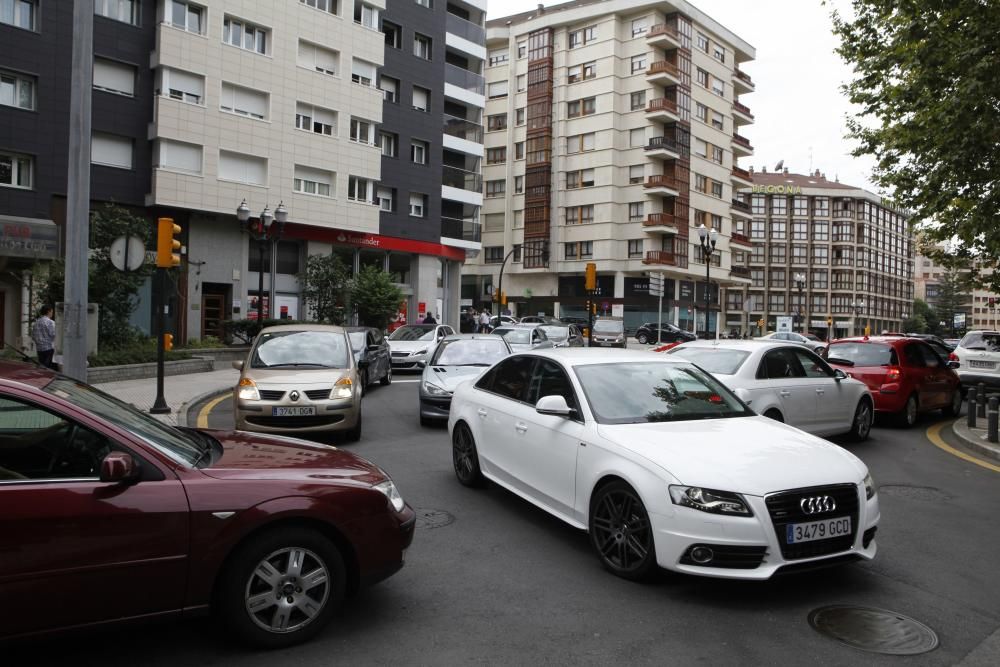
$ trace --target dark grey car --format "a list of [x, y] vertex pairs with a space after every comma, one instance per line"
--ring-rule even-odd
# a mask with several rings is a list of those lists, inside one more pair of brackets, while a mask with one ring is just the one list
[[363, 393], [367, 391], [367, 386], [376, 381], [380, 382], [383, 386], [391, 384], [392, 378], [392, 368], [389, 344], [379, 329], [372, 327], [347, 327], [348, 337], [359, 368], [359, 379], [361, 387]]

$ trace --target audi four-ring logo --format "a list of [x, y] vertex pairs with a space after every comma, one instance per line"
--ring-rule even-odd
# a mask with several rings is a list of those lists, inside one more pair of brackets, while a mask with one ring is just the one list
[[813, 514], [829, 512], [836, 509], [836, 502], [831, 496], [819, 496], [817, 497], [803, 497], [800, 501], [800, 508], [804, 514]]

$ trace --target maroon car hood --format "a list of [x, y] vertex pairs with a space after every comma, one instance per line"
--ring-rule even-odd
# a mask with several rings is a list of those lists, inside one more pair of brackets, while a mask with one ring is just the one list
[[354, 479], [363, 484], [374, 484], [387, 478], [380, 469], [363, 458], [352, 453], [332, 446], [296, 439], [237, 431], [225, 431], [205, 430], [223, 445], [223, 455], [209, 466], [199, 469], [206, 475], [220, 479], [288, 479], [326, 481], [334, 479]]

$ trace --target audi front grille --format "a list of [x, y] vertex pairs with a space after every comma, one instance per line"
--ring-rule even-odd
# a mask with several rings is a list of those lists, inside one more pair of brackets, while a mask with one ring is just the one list
[[[780, 492], [767, 496], [765, 501], [783, 557], [790, 560], [821, 556], [849, 550], [854, 543], [858, 528], [859, 508], [858, 487], [852, 484], [840, 484], [799, 489]], [[851, 520], [851, 531], [849, 535], [801, 543], [787, 544], [787, 525], [835, 518], [849, 516]], [[806, 514], [799, 505], [803, 498], [813, 498], [819, 496], [830, 496], [836, 504], [836, 510], [826, 512]]]

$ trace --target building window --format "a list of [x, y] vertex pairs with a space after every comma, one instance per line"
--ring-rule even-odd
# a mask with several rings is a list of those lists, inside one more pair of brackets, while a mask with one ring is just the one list
[[504, 256], [504, 246], [491, 246], [483, 248], [484, 256], [484, 262], [488, 264], [498, 264], [503, 262]]
[[711, 160], [719, 164], [722, 164], [724, 160], [724, 152], [722, 148], [717, 146], [711, 146]]
[[631, 27], [633, 38], [644, 34], [647, 32], [649, 20], [647, 16], [641, 18], [632, 20]]
[[707, 36], [701, 33], [697, 33], [696, 40], [696, 45], [698, 49], [706, 53], [710, 52], [709, 51], [709, 40]]
[[334, 14], [338, 14], [339, 12], [338, 4], [337, 0], [299, 0], [301, 4]]
[[95, 0], [95, 14], [118, 21], [135, 25], [139, 25], [139, 2], [136, 0]]
[[177, 100], [200, 105], [204, 97], [204, 77], [202, 76], [168, 68], [163, 68], [161, 72], [161, 92], [166, 96]]
[[632, 129], [629, 132], [629, 143], [630, 147], [645, 147], [645, 128], [641, 127]]
[[718, 198], [723, 198], [723, 183], [716, 181], [711, 181], [711, 195]]
[[721, 131], [724, 131], [724, 116], [720, 113], [716, 111], [712, 110], [710, 116], [711, 114], [711, 125], [715, 128]]
[[630, 62], [630, 73], [632, 74], [641, 73], [645, 71], [647, 67], [647, 54], [639, 54], [641, 55], [632, 56]]
[[514, 194], [523, 194], [524, 188], [524, 175], [519, 175], [514, 177]]
[[771, 211], [772, 215], [787, 215], [787, 197], [775, 195], [771, 197]]
[[502, 164], [506, 162], [506, 147], [498, 147], [494, 148], [488, 148], [486, 151], [486, 158], [487, 164]]
[[337, 124], [337, 112], [299, 102], [296, 105], [296, 113], [295, 124], [297, 129], [303, 130], [328, 136], [335, 136]]
[[378, 87], [383, 91], [383, 97], [386, 102], [394, 103], [398, 103], [399, 99], [399, 88], [400, 84], [399, 80], [385, 75], [380, 75]]
[[488, 63], [489, 67], [493, 67], [505, 64], [509, 61], [509, 51], [506, 49], [494, 49], [489, 52], [488, 57]]
[[787, 275], [785, 269], [776, 269], [770, 271], [769, 280], [769, 286], [773, 288], [785, 288]]
[[412, 108], [419, 111], [428, 112], [430, 105], [430, 90], [414, 85], [412, 91]]
[[629, 222], [635, 222], [642, 221], [644, 217], [644, 202], [631, 202], [629, 205]]
[[781, 294], [769, 294], [769, 310], [772, 312], [784, 312], [785, 308], [785, 295]]
[[354, 176], [350, 176], [348, 183], [348, 200], [366, 203], [374, 202], [373, 193], [374, 195], [374, 182], [366, 178]]
[[567, 260], [591, 258], [593, 255], [593, 241], [582, 241], [580, 242], [572, 242], [564, 244], [564, 256]]
[[807, 264], [808, 252], [807, 254], [808, 247], [803, 244], [793, 244], [791, 251], [791, 260], [793, 264]]
[[331, 76], [336, 76], [339, 69], [339, 52], [299, 39], [297, 61], [299, 66]]
[[694, 143], [693, 153], [698, 157], [707, 158], [707, 154], [708, 146], [707, 142], [701, 139], [695, 138]]
[[578, 47], [595, 40], [596, 36], [596, 26], [590, 26], [585, 28], [573, 31], [569, 33], [569, 41], [568, 48], [572, 49]]
[[220, 110], [264, 121], [268, 116], [269, 94], [229, 83], [223, 81], [221, 91]]
[[91, 163], [99, 165], [127, 169], [131, 169], [133, 165], [133, 140], [129, 137], [123, 137], [109, 134], [94, 132], [92, 138]]
[[787, 236], [787, 223], [783, 221], [774, 221], [772, 220], [770, 224], [770, 238], [773, 240], [786, 240]]
[[482, 216], [482, 223], [483, 231], [492, 232], [502, 232], [505, 228], [505, 219], [504, 214], [501, 213], [497, 214], [486, 214]]
[[[133, 97], [136, 72], [134, 67], [126, 64], [95, 57], [93, 73], [93, 84], [94, 88], [102, 91], [129, 97]], [[2, 95], [0, 95], [0, 103], [2, 103]]]
[[376, 79], [377, 67], [372, 63], [362, 60], [353, 57], [351, 66], [352, 72], [351, 77], [352, 83], [363, 86], [370, 87], [374, 87]]
[[808, 240], [808, 223], [804, 220], [794, 220], [792, 224], [792, 236], [793, 240]]
[[398, 135], [384, 131], [378, 131], [378, 144], [381, 150], [383, 156], [396, 158], [398, 154]]
[[[828, 289], [828, 273], [826, 269], [814, 269], [812, 272], [812, 285], [813, 289]], [[857, 289], [864, 289], [860, 284]]]
[[829, 223], [825, 221], [816, 221], [813, 226], [813, 241], [829, 241]]
[[[15, 107], [32, 111], [35, 107], [35, 82], [33, 78], [9, 72], [0, 71], [0, 105]], [[96, 64], [95, 65], [95, 80], [97, 75]]]
[[709, 75], [707, 71], [700, 68], [696, 68], [696, 79], [698, 84], [708, 89], [709, 81]]
[[429, 143], [422, 140], [411, 140], [411, 162], [418, 164], [427, 164], [429, 149]]
[[646, 104], [646, 91], [641, 91], [637, 92], [630, 93], [630, 110], [634, 111], [644, 109]]
[[390, 48], [401, 49], [402, 45], [402, 27], [383, 19], [382, 24], [382, 31], [385, 37], [385, 45]]
[[413, 51], [413, 55], [426, 60], [432, 60], [432, 39], [419, 33], [414, 33]]
[[567, 82], [571, 84], [586, 80], [592, 79], [596, 77], [596, 61], [592, 61], [584, 64], [569, 67], [568, 70]]
[[376, 190], [376, 197], [377, 203], [381, 211], [388, 212], [395, 212], [395, 189], [384, 186], [378, 186]]
[[573, 206], [565, 208], [565, 224], [570, 225], [593, 223], [594, 219], [594, 205], [586, 205], [584, 206]]
[[594, 150], [595, 133], [586, 133], [584, 134], [574, 135], [567, 137], [567, 154], [571, 154]]
[[485, 198], [502, 198], [505, 194], [505, 189], [506, 181], [501, 179], [499, 180], [491, 180], [486, 182], [486, 187]]
[[725, 98], [725, 83], [721, 80], [715, 77], [711, 77], [711, 88], [714, 93], [721, 97]]
[[0, 23], [34, 31], [36, 23], [37, 4], [37, 0], [0, 0]]
[[28, 189], [32, 188], [33, 162], [32, 157], [6, 153], [0, 153], [0, 187], [10, 187]]
[[578, 100], [575, 100], [567, 103], [567, 117], [572, 118], [582, 116], [591, 115], [596, 112], [596, 97], [589, 97]]
[[829, 217], [830, 213], [829, 208], [829, 197], [815, 197], [813, 202], [814, 206], [814, 216]]
[[812, 264], [827, 265], [829, 264], [829, 248], [825, 245], [814, 245], [812, 248]]
[[517, 92], [525, 92], [527, 85], [527, 75], [516, 75], [516, 88]]
[[238, 19], [227, 16], [224, 19], [223, 42], [236, 47], [266, 55], [268, 47], [268, 30]]
[[787, 251], [785, 244], [770, 244], [770, 259], [772, 263], [785, 263]]
[[643, 240], [637, 238], [637, 240], [628, 240], [628, 258], [639, 258], [643, 257]]
[[295, 165], [294, 169], [293, 188], [295, 192], [326, 197], [331, 197], [334, 177], [331, 172]]
[[629, 184], [638, 184], [643, 182], [645, 177], [644, 173], [646, 165], [640, 164], [638, 165], [631, 165], [629, 168], [629, 178], [628, 180]]
[[507, 129], [507, 114], [495, 114], [487, 117], [487, 127], [488, 131], [499, 131]]
[[527, 56], [527, 41], [517, 42], [517, 58], [521, 59]]
[[489, 99], [497, 99], [505, 97], [508, 95], [508, 81], [500, 81], [498, 82], [493, 82], [488, 84], [487, 94]]
[[375, 7], [359, 2], [355, 2], [354, 9], [354, 22], [361, 25], [366, 28], [373, 30], [379, 30], [379, 9]]
[[202, 166], [203, 146], [164, 139], [158, 139], [156, 145], [154, 161], [155, 168], [172, 170], [195, 174], [202, 174]]
[[519, 142], [515, 142], [514, 146], [515, 152], [515, 160], [525, 159], [525, 144], [524, 140]]
[[526, 121], [525, 110], [526, 108], [522, 107], [515, 110], [516, 125], [519, 126], [524, 125]]
[[228, 151], [220, 151], [218, 169], [218, 179], [253, 185], [267, 186], [267, 159]]
[[594, 177], [594, 169], [582, 169], [584, 170], [571, 171], [566, 173], [566, 189], [572, 189], [594, 186], [595, 182]]
[[707, 106], [699, 102], [696, 102], [695, 111], [695, 117], [703, 122], [708, 123], [708, 114], [709, 110]]
[[204, 7], [181, 0], [170, 0], [170, 4], [168, 20], [171, 26], [190, 32], [198, 34], [203, 34], [204, 30]]
[[796, 216], [802, 216], [804, 217], [808, 215], [808, 197], [804, 196], [795, 196], [793, 199], [793, 214]]
[[713, 45], [713, 57], [720, 62], [725, 63], [726, 59], [726, 55], [725, 48], [718, 44]]
[[418, 193], [411, 193], [409, 200], [409, 214], [411, 217], [424, 218], [426, 214], [426, 195]]

